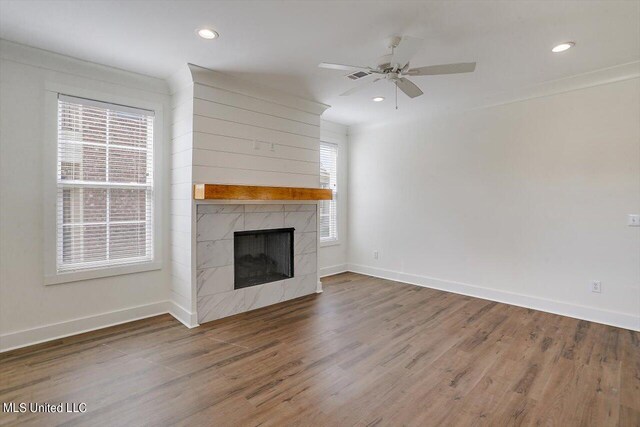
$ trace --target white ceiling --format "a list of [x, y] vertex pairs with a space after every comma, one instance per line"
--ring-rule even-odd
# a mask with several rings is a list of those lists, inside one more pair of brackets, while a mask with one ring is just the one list
[[[484, 99], [490, 95], [607, 67], [640, 60], [640, 1], [498, 1], [494, 2], [314, 1], [169, 1], [157, 0], [113, 1], [0, 0], [0, 37], [90, 61], [165, 79], [187, 62], [229, 73], [333, 106], [325, 115], [329, 119], [348, 124], [371, 122], [406, 113], [423, 113]], [[412, 61], [413, 66], [474, 61], [478, 63], [476, 73], [450, 76], [414, 77], [426, 95], [412, 100], [399, 93], [400, 111], [393, 111], [393, 85], [380, 81], [370, 89], [347, 98], [337, 95], [358, 83], [347, 80], [342, 72], [316, 68], [320, 61], [369, 65], [379, 56], [387, 52], [384, 40], [392, 34], [405, 34], [425, 39], [424, 47]], [[206, 42], [195, 35], [195, 28], [207, 26], [219, 31], [221, 38]], [[551, 54], [550, 49], [556, 44], [568, 40], [578, 41], [576, 47], [562, 54]], [[372, 96], [385, 96], [387, 100], [380, 103], [370, 102]]]

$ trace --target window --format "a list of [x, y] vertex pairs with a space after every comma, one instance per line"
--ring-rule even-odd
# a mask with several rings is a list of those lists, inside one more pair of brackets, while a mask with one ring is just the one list
[[153, 260], [153, 140], [154, 112], [63, 95], [58, 95], [56, 226], [56, 271], [62, 273], [149, 262]]
[[338, 147], [336, 144], [321, 142], [320, 147], [320, 178], [321, 188], [331, 189], [333, 193], [333, 198], [329, 201], [321, 201], [320, 206], [320, 241], [325, 242], [338, 241], [337, 228], [337, 165]]

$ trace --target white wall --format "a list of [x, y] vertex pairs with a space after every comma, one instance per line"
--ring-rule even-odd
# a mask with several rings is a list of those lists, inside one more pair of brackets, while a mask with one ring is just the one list
[[[633, 79], [492, 107], [391, 125], [354, 129], [350, 134], [349, 185], [349, 261], [351, 270], [493, 299], [640, 330], [640, 228], [626, 226], [628, 213], [640, 213], [640, 79]], [[602, 294], [591, 293], [590, 280], [602, 281]], [[373, 250], [379, 250], [379, 260], [372, 259]]]
[[320, 140], [338, 145], [338, 163], [337, 167], [338, 183], [337, 181], [338, 191], [337, 209], [338, 215], [338, 241], [326, 245], [322, 244], [319, 251], [319, 260], [320, 276], [325, 276], [342, 272], [347, 270], [348, 225], [348, 144], [347, 127], [338, 123], [322, 120], [320, 127]]
[[[43, 155], [45, 144], [56, 144], [56, 135], [45, 134], [45, 93], [48, 85], [100, 92], [128, 99], [134, 99], [161, 104], [166, 112], [170, 111], [168, 89], [163, 81], [100, 66], [0, 40], [0, 308], [0, 349], [5, 349], [167, 311], [168, 259], [164, 248], [168, 246], [168, 227], [162, 225], [160, 259], [164, 261], [162, 270], [54, 285], [44, 286], [43, 171]], [[168, 191], [168, 174], [164, 173], [156, 182], [159, 197]], [[167, 199], [165, 197], [159, 219], [166, 221]], [[169, 136], [169, 120], [165, 120], [164, 135]], [[167, 141], [156, 141], [160, 146], [159, 155]], [[163, 162], [161, 170], [168, 170], [168, 165]]]

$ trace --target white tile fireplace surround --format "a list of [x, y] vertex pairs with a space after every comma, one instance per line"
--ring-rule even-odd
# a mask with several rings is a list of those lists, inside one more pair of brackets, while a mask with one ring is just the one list
[[[310, 294], [316, 292], [318, 282], [317, 265], [317, 250], [318, 246], [316, 204], [197, 204], [196, 242], [197, 304], [198, 322], [202, 323]], [[294, 227], [294, 277], [287, 279], [234, 290], [234, 232], [283, 228]]]

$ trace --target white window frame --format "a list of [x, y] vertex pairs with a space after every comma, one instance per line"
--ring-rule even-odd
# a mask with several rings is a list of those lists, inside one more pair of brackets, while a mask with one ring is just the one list
[[[45, 88], [43, 155], [44, 225], [44, 285], [51, 285], [162, 269], [161, 227], [162, 187], [160, 170], [163, 163], [163, 105], [159, 103], [98, 91], [47, 82]], [[58, 150], [58, 94], [88, 99], [92, 99], [106, 103], [126, 105], [136, 108], [154, 111], [155, 116], [153, 130], [153, 231], [153, 259], [150, 261], [69, 272], [57, 272], [57, 172]]]
[[[340, 157], [340, 152], [341, 148], [339, 144], [335, 142], [321, 140], [319, 144], [329, 144], [336, 147], [336, 189], [333, 195], [333, 199], [335, 202], [336, 219], [335, 223], [336, 231], [336, 238], [329, 238], [323, 239], [318, 233], [318, 238], [320, 247], [325, 247], [337, 245], [341, 244], [340, 239], [339, 220], [340, 216], [339, 197], [340, 188], [339, 181], [340, 173], [339, 169]], [[318, 206], [318, 228], [320, 225], [320, 203]]]

